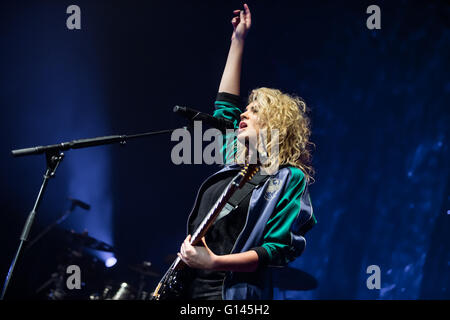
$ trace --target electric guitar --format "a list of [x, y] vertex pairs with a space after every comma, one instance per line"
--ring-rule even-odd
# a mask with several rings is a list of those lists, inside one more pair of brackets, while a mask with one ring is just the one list
[[[242, 188], [247, 181], [248, 181], [258, 172], [259, 168], [256, 164], [246, 164], [223, 192], [191, 237], [190, 244], [194, 246], [201, 242], [202, 237], [204, 236], [224, 207], [236, 190]], [[183, 270], [187, 265], [182, 261], [180, 257], [177, 257], [164, 275], [151, 295], [149, 300], [165, 300], [178, 299], [182, 295], [183, 289]]]

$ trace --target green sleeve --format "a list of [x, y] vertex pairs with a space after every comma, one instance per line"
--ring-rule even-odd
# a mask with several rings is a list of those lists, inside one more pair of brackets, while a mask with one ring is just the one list
[[264, 241], [261, 247], [267, 252], [267, 256], [263, 254], [265, 256], [266, 263], [270, 265], [283, 266], [294, 260], [296, 257], [294, 253], [295, 250], [292, 246], [290, 229], [294, 221], [297, 217], [300, 211], [301, 202], [300, 199], [306, 185], [306, 181], [304, 173], [298, 168], [292, 167], [288, 167], [291, 171], [291, 177], [283, 195], [277, 204], [271, 218], [268, 220], [264, 234]]
[[[215, 110], [212, 116], [219, 118], [223, 118], [232, 121], [236, 130], [239, 126], [240, 116], [242, 112], [240, 108], [242, 104], [240, 96], [232, 94], [225, 92], [218, 92], [215, 103]], [[223, 134], [223, 145], [222, 152], [224, 163], [228, 164], [233, 162], [236, 151], [236, 136], [234, 132], [230, 134]]]
[[213, 114], [213, 116], [219, 118], [223, 118], [232, 121], [234, 125], [234, 128], [237, 129], [239, 125], [241, 110], [237, 107], [228, 102], [224, 101], [215, 101], [215, 110]]

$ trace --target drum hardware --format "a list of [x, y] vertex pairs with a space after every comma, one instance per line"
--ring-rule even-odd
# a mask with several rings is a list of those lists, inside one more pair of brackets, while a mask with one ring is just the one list
[[107, 284], [103, 290], [102, 294], [94, 293], [90, 295], [89, 299], [92, 300], [136, 300], [135, 288], [126, 282], [121, 282], [119, 286], [117, 286], [117, 283], [113, 285], [114, 284]]
[[46, 298], [52, 300], [78, 299], [99, 300], [147, 300], [151, 293], [145, 288], [152, 283], [149, 283], [149, 279], [158, 278], [161, 274], [149, 261], [145, 261], [139, 264], [131, 265], [127, 267], [139, 275], [135, 286], [127, 282], [108, 282], [98, 292], [95, 287], [99, 288], [103, 285], [94, 286], [94, 289], [87, 296], [84, 289], [84, 296], [80, 291], [76, 292], [66, 289], [66, 267], [71, 264], [79, 265], [83, 271], [83, 279], [88, 285], [93, 281], [89, 278], [85, 281], [86, 276], [90, 277], [96, 280], [99, 266], [105, 268], [104, 264], [94, 256], [85, 253], [84, 248], [110, 252], [114, 251], [113, 247], [106, 243], [88, 235], [87, 230], [82, 233], [77, 233], [73, 230], [63, 230], [66, 238], [69, 243], [64, 254], [62, 260], [57, 267], [57, 271], [52, 274], [50, 279], [43, 284], [36, 292], [41, 293], [47, 291]]
[[[48, 280], [36, 290], [36, 294], [40, 295], [45, 292], [45, 299], [55, 300], [80, 299], [100, 300], [107, 296], [108, 292], [104, 292], [103, 296], [93, 293], [86, 297], [86, 289], [97, 288], [102, 281], [98, 277], [99, 274], [103, 274], [105, 267], [104, 263], [94, 256], [85, 252], [85, 248], [111, 252], [114, 250], [113, 247], [99, 240], [89, 236], [87, 232], [77, 233], [72, 230], [64, 230], [65, 235], [69, 243], [64, 252], [58, 260], [57, 271], [52, 274], [49, 280]], [[66, 282], [67, 274], [66, 270], [68, 265], [76, 265], [80, 267], [82, 271], [82, 290], [69, 290], [66, 286]]]
[[155, 277], [157, 278], [161, 276], [160, 272], [156, 268], [152, 267], [152, 263], [148, 261], [144, 261], [143, 263], [134, 265], [129, 265], [129, 268], [134, 271], [144, 276]]
[[112, 288], [112, 286], [108, 285], [104, 288], [102, 295], [102, 299], [104, 300], [108, 298], [111, 292]]
[[114, 252], [114, 248], [108, 244], [104, 242], [90, 236], [89, 236], [87, 230], [82, 233], [77, 233], [73, 231], [75, 230], [64, 230], [67, 236], [71, 242], [83, 247], [101, 251], [112, 252]]
[[118, 291], [117, 291], [111, 299], [112, 300], [133, 300], [135, 297], [132, 291], [133, 291], [131, 286], [128, 283], [124, 282], [123, 283], [122, 282]]
[[64, 278], [62, 273], [60, 272], [54, 272], [51, 276], [49, 280], [48, 280], [36, 290], [35, 294], [39, 294], [44, 291], [44, 290], [49, 288], [49, 290], [46, 296], [49, 300], [63, 300], [66, 296], [66, 291], [65, 291], [63, 286], [64, 282]]
[[153, 267], [151, 262], [145, 261], [140, 264], [134, 265], [129, 265], [129, 268], [139, 274], [139, 281], [138, 290], [136, 296], [136, 300], [146, 300], [149, 296], [149, 292], [143, 290], [148, 285], [148, 277], [157, 279], [161, 276], [160, 271]]

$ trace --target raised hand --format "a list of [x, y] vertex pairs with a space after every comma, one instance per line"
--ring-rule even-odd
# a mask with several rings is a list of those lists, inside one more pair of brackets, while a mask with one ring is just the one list
[[234, 30], [231, 39], [234, 40], [232, 39], [244, 40], [251, 26], [251, 13], [249, 8], [247, 4], [244, 4], [244, 10], [234, 10], [232, 13], [236, 15], [231, 21]]

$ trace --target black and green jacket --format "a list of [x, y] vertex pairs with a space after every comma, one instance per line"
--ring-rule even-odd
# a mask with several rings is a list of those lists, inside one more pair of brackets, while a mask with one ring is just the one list
[[[278, 171], [267, 179], [264, 184], [252, 192], [245, 225], [235, 243], [231, 253], [237, 253], [255, 249], [259, 258], [259, 265], [258, 270], [250, 275], [249, 273], [227, 272], [223, 286], [222, 295], [224, 300], [265, 299], [271, 299], [273, 290], [271, 284], [271, 267], [283, 267], [301, 255], [306, 245], [305, 233], [315, 225], [317, 221], [314, 215], [305, 175], [300, 169], [290, 166], [281, 166]], [[214, 117], [222, 117], [234, 122], [237, 129], [240, 118], [240, 96], [221, 92], [216, 96]], [[226, 164], [222, 169], [211, 176], [205, 182], [218, 173], [229, 170], [240, 170], [240, 166], [236, 164]]]

